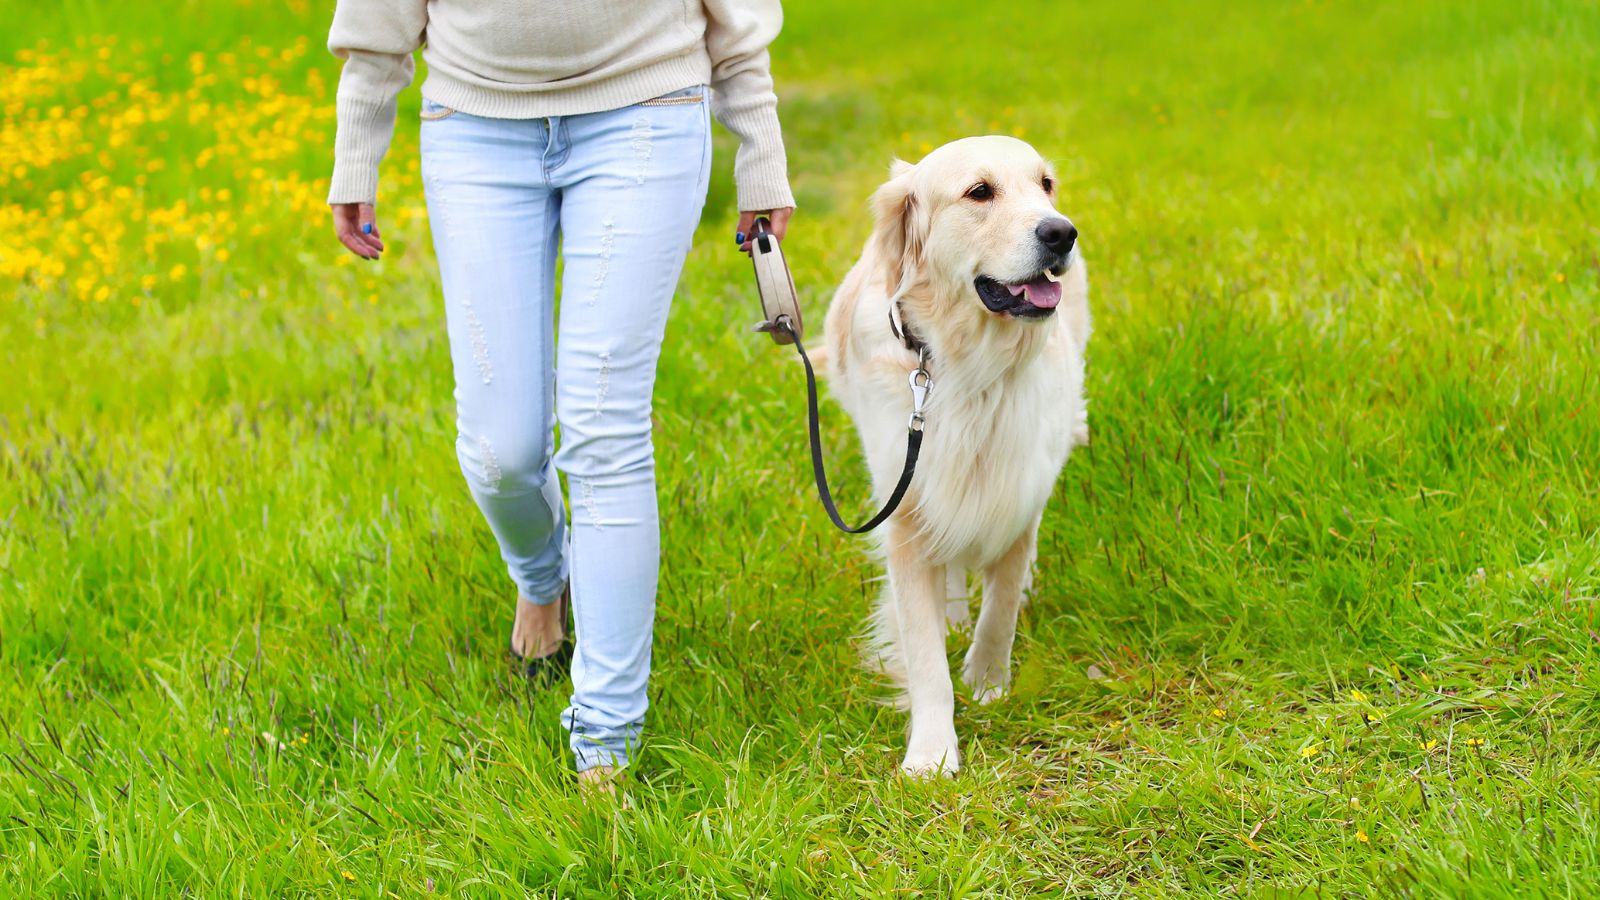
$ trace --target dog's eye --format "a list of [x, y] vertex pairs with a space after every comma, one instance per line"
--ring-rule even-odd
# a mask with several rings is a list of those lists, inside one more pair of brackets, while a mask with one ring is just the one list
[[1048, 176], [1044, 176], [1041, 183], [1043, 189], [1047, 194], [1052, 193], [1055, 185], [1054, 180]]
[[994, 189], [986, 182], [980, 182], [969, 189], [966, 195], [967, 198], [981, 202], [993, 199], [994, 195]]

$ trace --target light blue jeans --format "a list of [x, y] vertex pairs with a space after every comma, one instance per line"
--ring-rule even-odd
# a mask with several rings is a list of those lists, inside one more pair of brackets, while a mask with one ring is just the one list
[[[554, 603], [570, 580], [576, 629], [572, 700], [563, 715], [578, 769], [627, 763], [644, 724], [659, 562], [659, 526], [651, 432], [651, 395], [670, 303], [706, 197], [711, 151], [708, 100], [704, 87], [695, 87], [626, 108], [591, 114], [520, 120], [477, 117], [424, 100], [421, 133], [422, 174], [444, 294], [455, 384], [458, 459], [473, 496], [492, 529], [515, 586], [534, 603]], [[555, 283], [558, 241], [564, 260], [559, 321], [557, 325]], [[571, 502], [570, 533], [556, 472], [565, 473]]]

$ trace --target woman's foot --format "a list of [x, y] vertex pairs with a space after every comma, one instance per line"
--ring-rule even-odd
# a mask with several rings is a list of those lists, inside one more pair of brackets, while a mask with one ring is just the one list
[[564, 613], [566, 604], [565, 595], [555, 602], [542, 605], [534, 604], [519, 592], [511, 642], [511, 651], [523, 659], [532, 660], [551, 656], [558, 650], [565, 637]]
[[565, 675], [569, 668], [574, 646], [565, 638], [569, 604], [569, 589], [565, 590], [557, 602], [541, 605], [535, 604], [519, 593], [518, 602], [509, 649], [515, 665], [530, 682], [542, 684]]

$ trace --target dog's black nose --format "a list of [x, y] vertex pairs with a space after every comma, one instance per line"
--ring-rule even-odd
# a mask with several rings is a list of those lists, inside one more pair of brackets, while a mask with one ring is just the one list
[[1070, 252], [1075, 244], [1078, 234], [1077, 230], [1070, 221], [1064, 218], [1052, 218], [1041, 221], [1035, 229], [1037, 238], [1051, 251], [1064, 255]]

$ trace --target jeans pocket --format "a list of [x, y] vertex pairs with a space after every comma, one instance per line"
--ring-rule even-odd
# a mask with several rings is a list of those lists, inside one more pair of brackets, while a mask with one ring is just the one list
[[455, 114], [456, 110], [423, 97], [421, 108], [420, 117], [422, 121], [432, 121], [446, 118]]
[[705, 86], [694, 86], [666, 94], [638, 103], [637, 106], [664, 106], [695, 105], [704, 103], [706, 98]]

